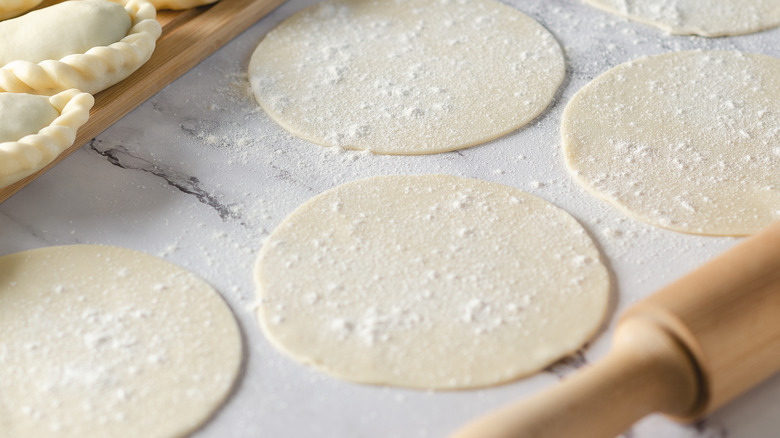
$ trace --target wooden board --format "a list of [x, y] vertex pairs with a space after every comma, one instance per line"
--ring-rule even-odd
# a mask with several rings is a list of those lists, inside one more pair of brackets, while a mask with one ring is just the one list
[[[159, 11], [157, 18], [163, 30], [154, 52], [149, 61], [127, 79], [95, 95], [95, 104], [90, 113], [90, 119], [79, 130], [74, 144], [42, 170], [20, 181], [0, 189], [0, 204], [8, 198], [115, 123], [125, 115], [192, 68], [281, 4], [285, 0], [222, 0], [214, 4], [181, 11]], [[50, 1], [43, 4], [48, 5], [57, 1]]]

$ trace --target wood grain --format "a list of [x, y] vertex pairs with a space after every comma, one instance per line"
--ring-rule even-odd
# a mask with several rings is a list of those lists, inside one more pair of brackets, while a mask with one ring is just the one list
[[780, 220], [689, 274], [635, 305], [626, 311], [624, 318], [639, 316], [652, 318], [683, 343], [697, 363], [707, 390], [706, 398], [690, 417], [696, 417], [713, 411], [780, 370]]
[[[281, 4], [285, 0], [222, 0], [216, 4], [180, 11], [159, 11], [157, 18], [162, 26], [163, 32], [149, 61], [127, 79], [95, 95], [95, 104], [90, 113], [90, 120], [79, 129], [75, 142], [51, 163], [39, 172], [0, 190], [0, 204], [4, 201], [111, 126], [128, 113], [199, 63]], [[46, 4], [56, 3], [47, 0]]]

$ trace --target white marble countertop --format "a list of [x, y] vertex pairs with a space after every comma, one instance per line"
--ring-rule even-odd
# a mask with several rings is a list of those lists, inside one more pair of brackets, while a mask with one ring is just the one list
[[[42, 246], [82, 243], [118, 245], [155, 254], [191, 270], [215, 285], [234, 311], [244, 333], [246, 348], [245, 371], [229, 401], [195, 437], [442, 437], [470, 418], [551, 385], [585, 361], [594, 362], [608, 351], [612, 327], [621, 310], [734, 244], [737, 239], [690, 236], [650, 227], [627, 217], [582, 191], [565, 173], [559, 147], [559, 122], [564, 105], [579, 88], [610, 67], [643, 55], [696, 48], [734, 49], [780, 56], [780, 29], [740, 37], [712, 39], [668, 36], [655, 29], [610, 16], [573, 0], [509, 0], [510, 4], [541, 22], [559, 39], [567, 55], [567, 78], [551, 108], [527, 127], [488, 144], [456, 152], [420, 157], [390, 157], [326, 149], [289, 136], [263, 113], [250, 95], [245, 72], [252, 50], [269, 29], [313, 0], [291, 0], [0, 206], [0, 255]], [[536, 376], [496, 388], [457, 392], [429, 392], [360, 385], [332, 379], [283, 357], [264, 340], [251, 309], [253, 300], [252, 267], [265, 237], [283, 218], [310, 197], [344, 182], [368, 176], [391, 173], [443, 173], [480, 178], [518, 187], [559, 205], [577, 217], [597, 239], [615, 274], [614, 306], [607, 326], [581, 355]], [[680, 425], [659, 416], [642, 421], [625, 435], [632, 438], [718, 437], [761, 438], [779, 435], [780, 377], [775, 377], [696, 425]]]

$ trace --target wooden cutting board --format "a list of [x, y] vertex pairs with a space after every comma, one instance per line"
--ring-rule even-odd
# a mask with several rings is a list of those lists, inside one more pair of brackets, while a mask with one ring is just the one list
[[[158, 11], [157, 19], [162, 24], [162, 33], [151, 59], [127, 79], [95, 95], [95, 104], [91, 111], [89, 120], [79, 130], [74, 144], [42, 170], [22, 180], [0, 190], [0, 204], [8, 198], [119, 120], [125, 115], [192, 68], [281, 4], [285, 0], [222, 0], [214, 4], [181, 11]], [[43, 7], [59, 2], [50, 0], [44, 3]]]

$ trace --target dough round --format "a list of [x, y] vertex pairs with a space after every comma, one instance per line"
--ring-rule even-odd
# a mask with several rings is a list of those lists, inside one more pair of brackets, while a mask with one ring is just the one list
[[186, 436], [206, 421], [227, 397], [239, 372], [242, 354], [240, 333], [229, 309], [209, 285], [194, 275], [170, 263], [139, 252], [109, 246], [77, 245], [25, 251], [0, 258], [0, 365], [3, 377], [0, 382], [0, 438], [100, 438], [169, 438]]
[[489, 141], [517, 129], [531, 121], [549, 105], [564, 77], [565, 67], [562, 52], [554, 37], [533, 19], [512, 8], [492, 0], [419, 0], [412, 3], [380, 0], [328, 0], [305, 9], [286, 20], [267, 35], [254, 52], [249, 65], [249, 77], [254, 94], [263, 109], [277, 122], [296, 136], [321, 145], [371, 151], [382, 154], [429, 154], [464, 148]]
[[584, 0], [584, 2], [611, 13], [657, 27], [672, 34], [685, 35], [693, 34], [708, 37], [748, 34], [780, 25], [780, 3], [776, 0], [643, 0], [639, 1], [629, 0]]
[[444, 389], [488, 386], [507, 381], [539, 370], [582, 346], [600, 325], [608, 304], [609, 276], [590, 237], [573, 217], [543, 200], [505, 185], [445, 175], [377, 176], [349, 183], [320, 194], [297, 209], [274, 231], [262, 249], [254, 272], [260, 300], [259, 321], [268, 338], [281, 350], [300, 361], [339, 378], [364, 383]]
[[764, 55], [717, 51], [688, 51], [651, 56], [620, 65], [599, 76], [577, 93], [565, 109], [562, 124], [562, 138], [566, 163], [576, 180], [598, 196], [645, 222], [682, 232], [713, 235], [746, 235], [758, 231], [780, 217], [780, 60]]

